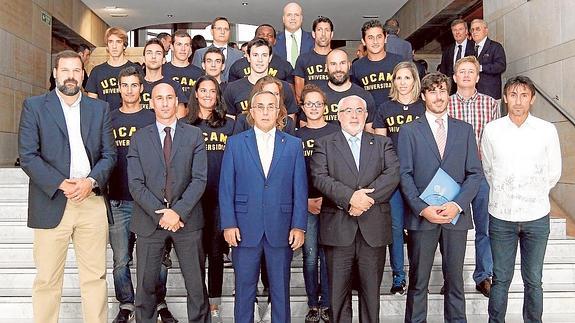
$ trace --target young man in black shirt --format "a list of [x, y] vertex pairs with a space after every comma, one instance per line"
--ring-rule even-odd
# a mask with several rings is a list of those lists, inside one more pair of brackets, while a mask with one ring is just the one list
[[[277, 55], [272, 55], [268, 70], [268, 74], [277, 78], [283, 81], [289, 82], [290, 84], [294, 84], [293, 75], [293, 68], [289, 62], [283, 58]], [[231, 82], [241, 78], [246, 77], [250, 74], [250, 65], [246, 56], [234, 62], [230, 69], [228, 82]], [[266, 40], [272, 47], [275, 46], [276, 40], [276, 32], [272, 25], [266, 24], [262, 24], [255, 30], [255, 38], [261, 38]]]
[[[272, 53], [272, 47], [266, 40], [259, 38], [251, 41], [248, 45], [248, 60], [250, 64], [250, 76], [235, 81], [228, 84], [224, 92], [224, 99], [227, 105], [228, 115], [235, 116], [248, 109], [249, 96], [252, 88], [257, 81], [268, 74], [268, 68]], [[295, 115], [298, 109], [293, 92], [290, 85], [286, 82], [282, 81], [284, 93], [284, 103], [289, 115]]]
[[225, 87], [221, 86], [228, 83], [222, 80], [222, 74], [225, 67], [225, 57], [221, 51], [221, 50], [215, 47], [211, 47], [206, 50], [204, 55], [202, 63], [202, 67], [207, 75], [214, 77], [220, 85], [220, 89], [223, 91]]
[[192, 92], [191, 90], [194, 86], [196, 81], [204, 72], [198, 67], [190, 63], [188, 59], [191, 53], [191, 37], [185, 30], [177, 30], [172, 37], [173, 42], [171, 43], [172, 53], [172, 60], [164, 64], [162, 68], [162, 72], [164, 76], [173, 80], [179, 83], [185, 96], [189, 97]]
[[120, 106], [122, 101], [119, 92], [117, 76], [121, 70], [129, 66], [136, 66], [140, 70], [140, 66], [128, 60], [125, 56], [125, 50], [128, 44], [126, 31], [118, 27], [112, 27], [107, 29], [105, 33], [106, 49], [108, 53], [108, 61], [94, 67], [91, 72], [85, 88], [89, 96], [103, 100], [109, 103], [110, 111], [117, 110]]
[[392, 85], [392, 73], [395, 66], [402, 61], [402, 57], [385, 51], [386, 33], [380, 21], [376, 20], [371, 20], [363, 24], [362, 29], [362, 42], [366, 47], [367, 51], [367, 55], [353, 63], [350, 74], [352, 82], [356, 83], [371, 93], [377, 106], [378, 106], [389, 100], [389, 92]]
[[[133, 206], [133, 200], [128, 187], [127, 162], [126, 156], [128, 151], [132, 135], [138, 130], [155, 122], [155, 114], [150, 110], [142, 108], [140, 104], [140, 94], [143, 90], [143, 78], [140, 71], [134, 66], [130, 66], [120, 71], [118, 77], [120, 94], [122, 99], [122, 103], [119, 109], [111, 111], [111, 123], [118, 155], [117, 163], [111, 175], [108, 185], [108, 191], [114, 223], [109, 226], [109, 240], [112, 248], [114, 269], [113, 273], [115, 294], [119, 304], [119, 312], [112, 323], [126, 323], [133, 317], [135, 296], [130, 270], [130, 263], [132, 258], [135, 236], [130, 230], [130, 224]], [[158, 298], [163, 307], [158, 311], [164, 322], [169, 322], [173, 318], [164, 302], [167, 276], [167, 268], [163, 266], [160, 275], [158, 290], [160, 294]]]
[[325, 85], [328, 80], [326, 65], [326, 56], [331, 50], [331, 41], [333, 37], [333, 23], [328, 17], [320, 17], [315, 19], [312, 26], [313, 28], [312, 35], [314, 39], [314, 47], [312, 51], [302, 54], [298, 57], [294, 71], [295, 93], [299, 103], [304, 85], [310, 83], [320, 86]]

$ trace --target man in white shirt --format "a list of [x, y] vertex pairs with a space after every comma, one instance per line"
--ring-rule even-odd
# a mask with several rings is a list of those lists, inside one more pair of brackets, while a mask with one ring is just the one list
[[554, 125], [531, 115], [529, 111], [535, 101], [535, 88], [531, 80], [524, 76], [518, 76], [508, 80], [504, 87], [504, 100], [508, 107], [509, 115], [486, 125], [481, 146], [485, 176], [490, 186], [489, 206], [490, 220], [489, 230], [493, 260], [493, 281], [489, 303], [489, 322], [505, 322], [509, 286], [513, 277], [518, 241], [521, 248], [521, 268], [524, 290], [523, 318], [525, 322], [541, 322], [543, 307], [542, 272], [545, 253], [549, 232], [549, 192], [557, 183], [561, 174], [561, 153], [558, 135]]

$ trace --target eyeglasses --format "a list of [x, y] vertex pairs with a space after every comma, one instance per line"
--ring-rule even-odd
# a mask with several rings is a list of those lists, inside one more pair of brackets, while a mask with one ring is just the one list
[[365, 109], [361, 107], [356, 107], [358, 108], [351, 108], [341, 109], [338, 111], [346, 115], [359, 114], [357, 115], [362, 114], [366, 111]]
[[324, 107], [324, 103], [319, 101], [313, 102], [309, 101], [305, 101], [307, 102], [304, 102], [304, 107], [307, 108], [314, 108], [314, 107], [319, 109]]
[[271, 104], [266, 106], [262, 104], [259, 104], [254, 107], [251, 108], [256, 109], [256, 111], [264, 112], [264, 111], [268, 112], [272, 112], [279, 109], [275, 104]]

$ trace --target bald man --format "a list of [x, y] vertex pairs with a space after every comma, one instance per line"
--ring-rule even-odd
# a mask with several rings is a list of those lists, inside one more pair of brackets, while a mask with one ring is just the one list
[[303, 21], [303, 10], [300, 5], [294, 2], [290, 2], [283, 9], [283, 14], [282, 19], [284, 27], [284, 31], [278, 34], [276, 44], [273, 49], [274, 54], [286, 59], [295, 69], [296, 62], [299, 55], [309, 52], [314, 48], [314, 40], [311, 33], [303, 30], [301, 28]]

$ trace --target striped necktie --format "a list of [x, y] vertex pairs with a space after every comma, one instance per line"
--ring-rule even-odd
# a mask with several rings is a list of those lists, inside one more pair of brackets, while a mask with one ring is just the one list
[[435, 138], [441, 158], [443, 158], [444, 153], [446, 144], [446, 137], [447, 135], [446, 130], [444, 124], [444, 120], [440, 118], [439, 118], [434, 121], [437, 123], [438, 127]]

